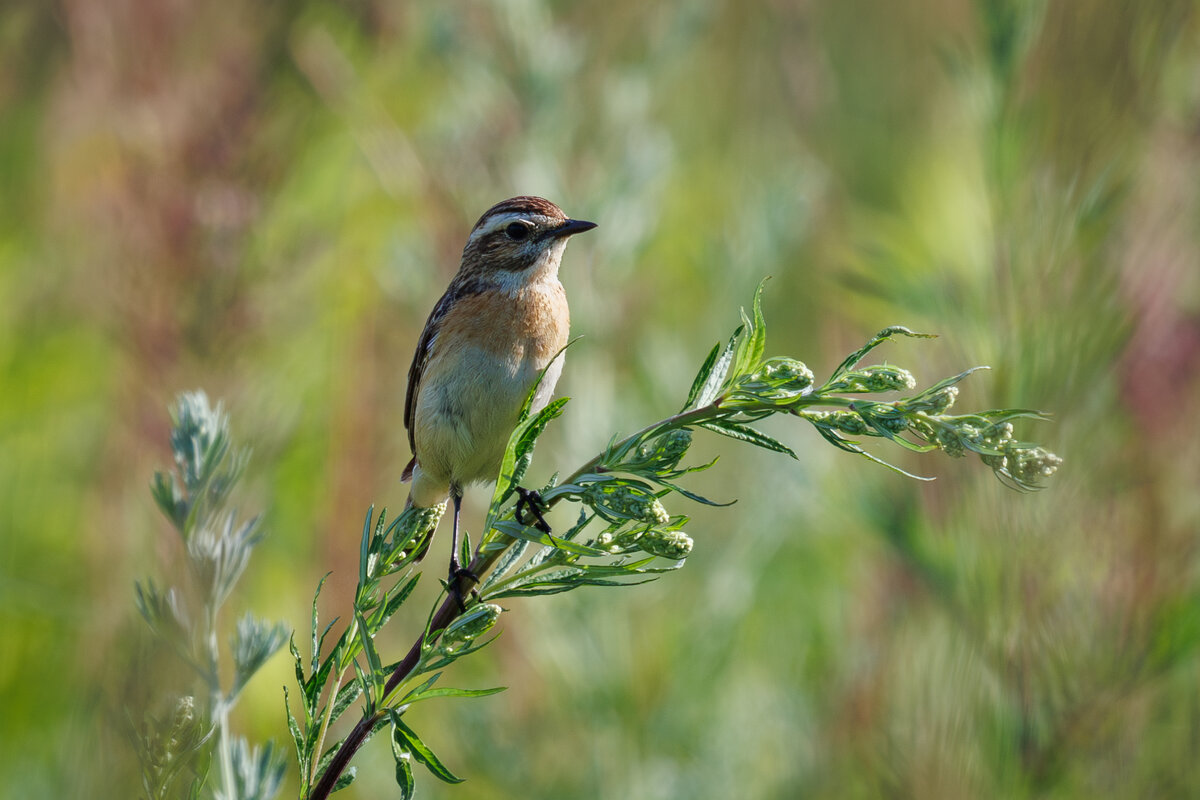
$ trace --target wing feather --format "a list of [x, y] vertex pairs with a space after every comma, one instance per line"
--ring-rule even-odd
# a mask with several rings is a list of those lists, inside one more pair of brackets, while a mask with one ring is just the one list
[[452, 283], [434, 307], [419, 338], [412, 363], [410, 367], [405, 403], [404, 422], [408, 435], [410, 446], [415, 458], [415, 411], [418, 400], [421, 381], [427, 365], [435, 351], [437, 337], [446, 316], [452, 307], [462, 298], [482, 292], [485, 287], [478, 282], [460, 283], [456, 282]]

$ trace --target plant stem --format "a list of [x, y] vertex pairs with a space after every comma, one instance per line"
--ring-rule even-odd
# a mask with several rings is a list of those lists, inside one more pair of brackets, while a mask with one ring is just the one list
[[[325, 715], [321, 723], [321, 727], [318, 737], [315, 752], [319, 756], [323, 751], [325, 738], [332, 720], [332, 716], [338, 692], [348, 666], [341, 669], [330, 692]], [[311, 772], [306, 777], [306, 783], [310, 782], [315, 778], [316, 762], [314, 761]], [[358, 624], [352, 621], [351, 625]]]

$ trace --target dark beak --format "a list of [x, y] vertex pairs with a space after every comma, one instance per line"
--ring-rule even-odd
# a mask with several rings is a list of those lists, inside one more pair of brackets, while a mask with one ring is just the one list
[[551, 235], [556, 238], [563, 237], [567, 237], [590, 230], [597, 227], [597, 224], [589, 221], [582, 220], [568, 219], [565, 223], [551, 232]]

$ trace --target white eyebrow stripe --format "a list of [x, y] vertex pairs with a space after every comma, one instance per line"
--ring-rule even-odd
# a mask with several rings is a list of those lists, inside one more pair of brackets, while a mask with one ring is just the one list
[[541, 214], [521, 212], [507, 212], [492, 216], [472, 232], [469, 238], [469, 243], [473, 243], [480, 238], [499, 230], [516, 221], [528, 221], [537, 224], [542, 223], [549, 218]]

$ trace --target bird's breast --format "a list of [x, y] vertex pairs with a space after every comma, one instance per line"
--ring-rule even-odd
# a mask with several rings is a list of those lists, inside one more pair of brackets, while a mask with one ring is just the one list
[[446, 318], [432, 345], [431, 357], [422, 379], [414, 423], [418, 461], [461, 483], [492, 478], [521, 407], [539, 373], [546, 372], [534, 400], [534, 410], [546, 406], [562, 369], [562, 358], [550, 362], [567, 343], [570, 323], [564, 291], [556, 281], [553, 286], [527, 290], [515, 296], [500, 292], [487, 292], [463, 298]]

